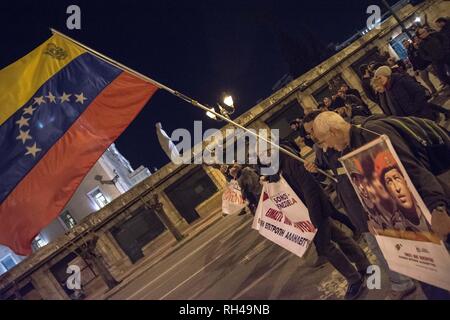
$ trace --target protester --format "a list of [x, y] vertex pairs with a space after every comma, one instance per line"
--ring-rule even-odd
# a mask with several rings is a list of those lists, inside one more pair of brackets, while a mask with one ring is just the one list
[[447, 74], [447, 68], [450, 64], [450, 45], [449, 40], [444, 34], [437, 32], [433, 32], [431, 33], [425, 28], [422, 27], [417, 29], [416, 34], [421, 41], [419, 45], [419, 55], [425, 60], [431, 62], [436, 73], [441, 81], [447, 85], [450, 85], [450, 78]]
[[[450, 208], [450, 187], [447, 181], [440, 180], [437, 175], [450, 169], [450, 138], [449, 133], [431, 121], [424, 119], [409, 117], [404, 118], [376, 116], [370, 117], [359, 127], [354, 126], [345, 121], [342, 117], [333, 112], [322, 112], [315, 120], [313, 126], [314, 134], [322, 146], [346, 153], [354, 150], [370, 142], [382, 134], [387, 135], [391, 141], [398, 156], [417, 191], [432, 215], [431, 222], [431, 228], [439, 236], [448, 242], [448, 236], [450, 232], [450, 219], [448, 208]], [[450, 292], [421, 282], [422, 289], [429, 299], [450, 299]], [[425, 140], [431, 142], [425, 146], [420, 140]]]
[[[313, 224], [318, 229], [314, 241], [318, 255], [326, 257], [333, 266], [346, 278], [348, 285], [345, 297], [347, 299], [356, 299], [362, 292], [364, 288], [364, 278], [367, 268], [370, 264], [364, 252], [352, 238], [348, 236], [340, 229], [336, 225], [330, 217], [334, 211], [337, 211], [314, 178], [304, 167], [299, 161], [288, 156], [280, 152], [280, 171], [287, 182], [294, 191], [304, 203], [308, 209]], [[293, 151], [288, 144], [281, 144], [282, 147]]]
[[245, 167], [239, 164], [234, 164], [230, 169], [230, 174], [238, 183], [242, 193], [243, 199], [248, 201], [250, 212], [254, 215], [257, 207], [262, 190], [262, 185], [261, 185], [259, 176], [253, 168], [247, 166]]
[[346, 95], [353, 95], [357, 97], [361, 100], [362, 100], [362, 98], [358, 90], [353, 88], [350, 88], [346, 83], [342, 84], [339, 90], [345, 94]]
[[438, 31], [443, 35], [450, 41], [450, 20], [449, 18], [439, 17], [439, 18], [435, 20], [435, 23], [438, 28]]
[[359, 68], [359, 72], [361, 76], [361, 85], [365, 94], [367, 98], [373, 102], [378, 104], [378, 101], [377, 96], [373, 89], [371, 85], [371, 80], [373, 76], [373, 75], [372, 71], [371, 73], [367, 64], [362, 64]]
[[415, 72], [422, 80], [428, 88], [432, 96], [437, 95], [437, 90], [434, 85], [430, 79], [430, 75], [433, 71], [433, 69], [430, 61], [424, 60], [419, 54], [419, 49], [420, 39], [417, 37], [415, 37], [412, 43], [409, 40], [405, 40], [402, 42], [407, 51], [409, 60]]
[[[315, 163], [309, 162], [305, 163], [305, 167], [309, 172], [313, 173], [315, 177], [320, 179], [323, 175], [317, 174], [317, 169], [327, 170], [331, 170], [336, 179], [335, 188], [340, 202], [346, 212], [357, 227], [359, 232], [363, 235], [370, 249], [376, 256], [380, 266], [388, 272], [391, 285], [391, 290], [385, 299], [390, 300], [400, 300], [415, 291], [416, 287], [413, 281], [407, 277], [390, 270], [387, 263], [375, 238], [369, 231], [367, 223], [368, 221], [367, 216], [368, 212], [364, 208], [359, 200], [351, 183], [342, 165], [338, 160], [342, 155], [342, 153], [331, 148], [328, 149], [324, 152], [321, 148], [317, 148]], [[310, 133], [313, 138], [314, 136], [313, 125], [314, 121], [321, 112], [313, 111], [305, 116], [304, 121], [305, 130]], [[374, 208], [382, 203], [373, 201], [370, 205]]]
[[433, 120], [437, 119], [437, 113], [442, 112], [447, 119], [450, 112], [446, 109], [428, 102], [426, 96], [426, 90], [416, 81], [408, 75], [397, 74], [393, 74], [389, 67], [383, 66], [376, 70], [373, 81], [377, 91], [379, 92], [380, 105], [385, 115], [404, 116], [412, 116], [421, 117]]

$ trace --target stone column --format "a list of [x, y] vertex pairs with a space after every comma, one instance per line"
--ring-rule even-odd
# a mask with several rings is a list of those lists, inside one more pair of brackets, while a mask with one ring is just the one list
[[156, 214], [159, 219], [166, 227], [169, 231], [175, 238], [177, 241], [181, 241], [185, 237], [183, 235], [176, 227], [172, 222], [165, 212], [163, 208], [163, 204], [159, 201], [159, 197], [158, 194], [153, 194], [151, 199], [148, 203], [143, 200], [145, 206], [150, 209]]

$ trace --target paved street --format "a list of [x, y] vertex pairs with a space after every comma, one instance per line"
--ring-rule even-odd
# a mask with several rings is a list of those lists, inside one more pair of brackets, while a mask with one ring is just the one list
[[[309, 254], [307, 259], [301, 259], [263, 238], [255, 231], [251, 229], [251, 216], [228, 216], [218, 221], [208, 229], [174, 253], [142, 274], [112, 296], [109, 299], [226, 299], [342, 299], [345, 293], [346, 284], [337, 272], [327, 263], [317, 267], [311, 267], [316, 258], [314, 254]], [[382, 290], [366, 291], [360, 299], [383, 299], [387, 293], [386, 276], [382, 274]], [[419, 290], [409, 298], [424, 298]], [[369, 252], [369, 256], [373, 261], [373, 257]]]

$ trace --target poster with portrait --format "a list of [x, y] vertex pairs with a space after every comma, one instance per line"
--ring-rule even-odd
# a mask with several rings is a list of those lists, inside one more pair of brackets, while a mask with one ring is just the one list
[[391, 270], [450, 291], [450, 256], [445, 246], [441, 240], [431, 229], [431, 215], [411, 181], [388, 137], [384, 135], [379, 138], [346, 155], [340, 159], [355, 190], [368, 215], [369, 230], [374, 234]]

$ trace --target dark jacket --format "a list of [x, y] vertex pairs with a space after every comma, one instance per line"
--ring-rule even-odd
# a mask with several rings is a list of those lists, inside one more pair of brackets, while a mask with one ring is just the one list
[[448, 57], [450, 50], [450, 46], [448, 38], [441, 33], [435, 32], [430, 34], [426, 39], [423, 39], [419, 46], [419, 53], [420, 57], [424, 59], [433, 63], [440, 62], [448, 59]]
[[368, 78], [362, 78], [361, 83], [364, 91], [368, 99], [375, 103], [379, 104], [379, 100], [373, 89], [371, 85], [371, 79], [370, 77]]
[[[342, 156], [342, 153], [334, 150], [335, 149], [329, 149], [325, 152], [320, 148], [315, 146], [314, 150], [316, 156], [315, 163], [317, 167], [325, 171], [330, 170], [338, 182], [333, 182], [334, 188], [336, 191], [338, 200], [355, 227], [360, 233], [368, 232], [367, 221], [368, 223], [367, 215], [349, 179], [344, 170], [342, 165], [338, 159]], [[317, 181], [324, 181], [324, 175], [317, 173], [319, 174], [313, 174]]]
[[353, 95], [359, 98], [359, 99], [363, 99], [361, 97], [361, 95], [358, 90], [353, 88], [349, 88], [346, 92], [346, 95]]
[[431, 62], [424, 59], [420, 56], [419, 52], [418, 48], [417, 50], [413, 45], [410, 45], [407, 50], [409, 60], [414, 70], [417, 71], [423, 70], [427, 68], [431, 63]]
[[380, 106], [385, 115], [404, 116], [413, 116], [422, 117], [430, 119], [434, 119], [433, 113], [426, 98], [426, 89], [411, 77], [407, 75], [397, 74], [392, 74], [390, 80], [389, 84], [384, 93], [379, 94]]
[[338, 96], [336, 96], [334, 100], [332, 102], [329, 108], [330, 111], [332, 111], [336, 109], [344, 106], [345, 104], [344, 99]]
[[[332, 204], [329, 199], [313, 176], [304, 167], [303, 163], [283, 153], [280, 153], [280, 171], [287, 182], [293, 190], [305, 204], [308, 209], [312, 223], [318, 228], [320, 228], [321, 224], [337, 210]], [[288, 146], [282, 145], [287, 149], [291, 150]]]
[[237, 178], [237, 181], [241, 190], [244, 200], [248, 200], [249, 204], [253, 205], [257, 205], [259, 200], [260, 195], [262, 190], [262, 186], [259, 181], [259, 176], [256, 171], [249, 167], [244, 167], [240, 172]]
[[[448, 181], [442, 181], [435, 176], [430, 165], [431, 161], [424, 147], [420, 147], [419, 144], [413, 143], [414, 139], [403, 131], [401, 131], [390, 123], [388, 118], [381, 116], [372, 116], [362, 123], [361, 128], [352, 125], [350, 132], [350, 140], [349, 151], [354, 150], [379, 137], [375, 133], [387, 135], [392, 143], [399, 158], [406, 170], [412, 182], [430, 212], [440, 205], [445, 205], [450, 209], [450, 186]], [[441, 161], [450, 161], [450, 143], [447, 143], [448, 153], [449, 157], [445, 159]], [[391, 117], [391, 119], [396, 119], [403, 122], [409, 118]], [[430, 120], [419, 119], [410, 117], [418, 122], [425, 122]]]

